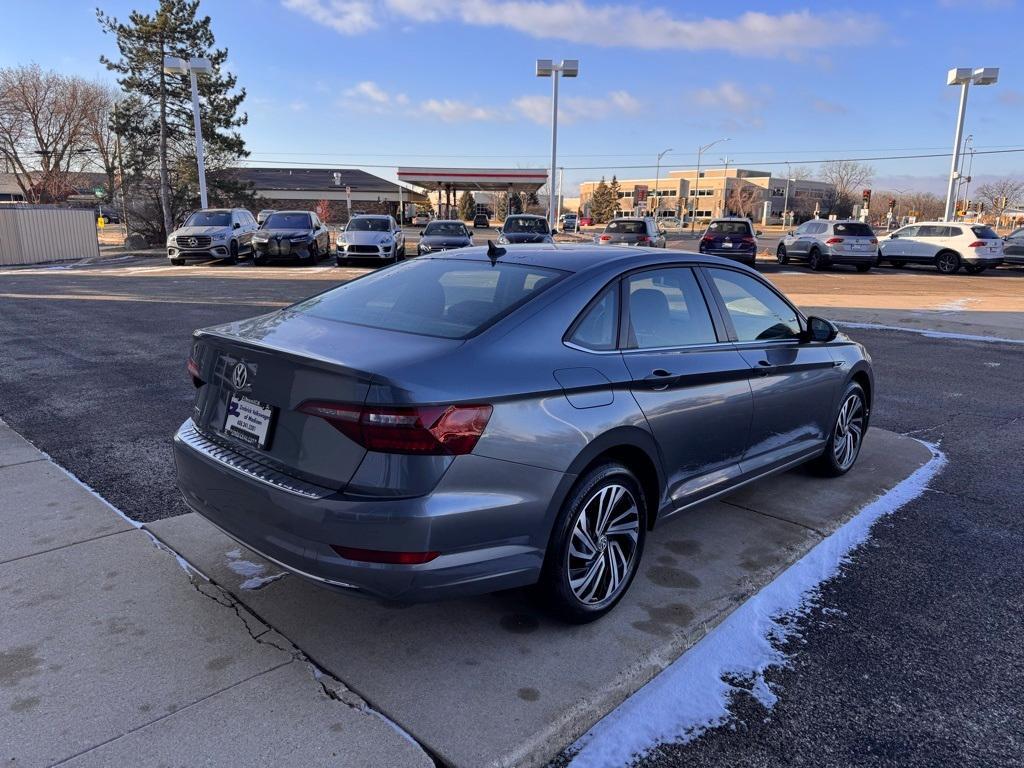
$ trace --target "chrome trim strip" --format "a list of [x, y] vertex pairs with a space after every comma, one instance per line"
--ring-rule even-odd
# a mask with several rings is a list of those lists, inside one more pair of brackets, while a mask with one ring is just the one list
[[280, 490], [309, 499], [320, 499], [332, 494], [331, 490], [297, 479], [271, 469], [239, 453], [217, 444], [200, 434], [190, 422], [187, 426], [183, 426], [175, 436], [175, 440], [179, 441], [206, 458], [245, 476]]

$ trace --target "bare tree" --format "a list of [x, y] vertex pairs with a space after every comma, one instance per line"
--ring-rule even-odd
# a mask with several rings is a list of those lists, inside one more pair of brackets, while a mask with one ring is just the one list
[[742, 183], [732, 187], [726, 202], [726, 210], [731, 214], [750, 218], [754, 218], [762, 202], [762, 189], [750, 183]]
[[106, 176], [106, 201], [113, 203], [120, 186], [119, 182], [117, 148], [117, 135], [115, 127], [115, 113], [120, 95], [120, 91], [111, 85], [100, 83], [89, 83], [86, 87], [90, 93], [85, 105], [83, 136], [83, 144], [88, 153], [83, 163], [83, 167], [96, 168]]
[[790, 174], [789, 178], [795, 180], [809, 180], [813, 178], [813, 173], [811, 169], [806, 166], [792, 166], [790, 169]]
[[37, 65], [0, 69], [0, 154], [12, 170], [16, 181], [26, 199], [31, 202], [61, 201], [72, 191], [71, 176], [85, 166], [89, 152], [87, 132], [88, 116], [93, 110], [98, 88], [84, 79], [43, 70]]
[[1024, 181], [1008, 177], [979, 186], [976, 193], [978, 198], [985, 203], [987, 208], [1000, 219], [1007, 209], [1015, 208], [1024, 201]]
[[869, 165], [854, 161], [847, 161], [841, 160], [822, 163], [819, 170], [819, 175], [821, 179], [833, 185], [840, 200], [852, 200], [857, 190], [870, 183], [874, 175], [874, 169]]

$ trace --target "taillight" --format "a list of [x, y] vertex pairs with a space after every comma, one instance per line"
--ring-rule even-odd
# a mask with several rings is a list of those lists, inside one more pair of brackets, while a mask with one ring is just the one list
[[611, 237], [608, 235], [601, 235], [600, 238], [601, 241], [610, 241]]
[[714, 242], [714, 236], [712, 235], [706, 235], [702, 237], [702, 242], [706, 243], [710, 243]]
[[825, 241], [825, 244], [831, 245], [843, 242], [843, 238], [839, 237], [831, 237]]
[[877, 238], [871, 238], [870, 243], [873, 244], [877, 244], [878, 242]]
[[755, 238], [752, 236], [745, 236], [741, 238], [741, 243], [752, 245], [756, 244]]
[[201, 378], [199, 365], [195, 360], [190, 357], [187, 361], [186, 368], [194, 386], [198, 388], [204, 385], [205, 381]]
[[471, 452], [485, 429], [492, 412], [491, 405], [466, 405], [403, 407], [362, 406], [316, 401], [308, 401], [301, 404], [298, 411], [322, 418], [346, 436], [371, 451], [390, 453], [430, 455], [463, 455]]
[[971, 243], [968, 247], [973, 248], [977, 248], [984, 247], [987, 245], [986, 241], [978, 240]]
[[384, 550], [373, 550], [332, 545], [332, 549], [341, 557], [351, 560], [366, 562], [405, 565], [414, 565], [427, 563], [438, 557], [440, 553], [435, 551], [419, 552], [408, 552]]
[[640, 242], [647, 242], [650, 238], [646, 235], [639, 235], [637, 241]]

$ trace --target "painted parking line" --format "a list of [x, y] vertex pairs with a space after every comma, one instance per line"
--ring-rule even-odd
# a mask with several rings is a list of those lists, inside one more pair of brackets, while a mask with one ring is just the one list
[[955, 333], [919, 328], [871, 323], [836, 321], [836, 324], [842, 327], [857, 329], [906, 332], [922, 335], [931, 338], [981, 342], [990, 343], [1001, 343], [1019, 345], [1024, 345], [1024, 339], [1013, 339], [993, 336]]
[[[600, 721], [571, 747], [569, 768], [603, 768], [628, 765], [661, 743], [690, 743], [708, 729], [725, 724], [730, 718], [729, 702], [733, 694], [746, 690], [770, 710], [778, 699], [764, 678], [768, 669], [789, 664], [789, 658], [779, 647], [796, 632], [793, 619], [813, 605], [819, 585], [836, 575], [850, 553], [870, 538], [872, 525], [920, 496], [947, 461], [935, 445], [918, 441], [930, 449], [933, 457], [915, 472], [861, 510], [733, 612], [677, 660]], [[753, 681], [750, 689], [735, 686], [726, 681], [737, 678]]]

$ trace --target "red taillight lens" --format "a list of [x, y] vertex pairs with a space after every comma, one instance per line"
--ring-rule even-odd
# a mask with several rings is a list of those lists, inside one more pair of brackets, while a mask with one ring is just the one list
[[833, 237], [826, 240], [825, 244], [831, 245], [843, 242], [843, 238], [839, 237]]
[[649, 239], [647, 235], [639, 235], [638, 238], [638, 242], [647, 242]]
[[198, 363], [190, 357], [187, 361], [186, 367], [193, 384], [197, 389], [206, 383], [200, 376], [200, 369]]
[[710, 243], [714, 241], [714, 236], [710, 235], [706, 235], [702, 237], [702, 242], [706, 243]]
[[873, 244], [877, 244], [878, 242], [877, 238], [871, 238], [870, 243]]
[[322, 418], [348, 437], [369, 450], [388, 453], [431, 455], [463, 455], [471, 452], [485, 429], [492, 412], [491, 405], [464, 405], [394, 408], [390, 407], [362, 406], [312, 401], [307, 401], [299, 406], [298, 411]]
[[742, 243], [752, 245], [756, 243], [754, 236], [745, 236], [741, 238]]
[[367, 562], [404, 565], [415, 565], [430, 562], [441, 554], [435, 551], [421, 552], [405, 552], [364, 549], [332, 545], [332, 549], [339, 555], [345, 559]]
[[978, 240], [971, 243], [968, 247], [973, 248], [985, 247], [987, 245], [986, 241]]
[[601, 235], [600, 238], [601, 241], [610, 241], [611, 237], [608, 235]]

